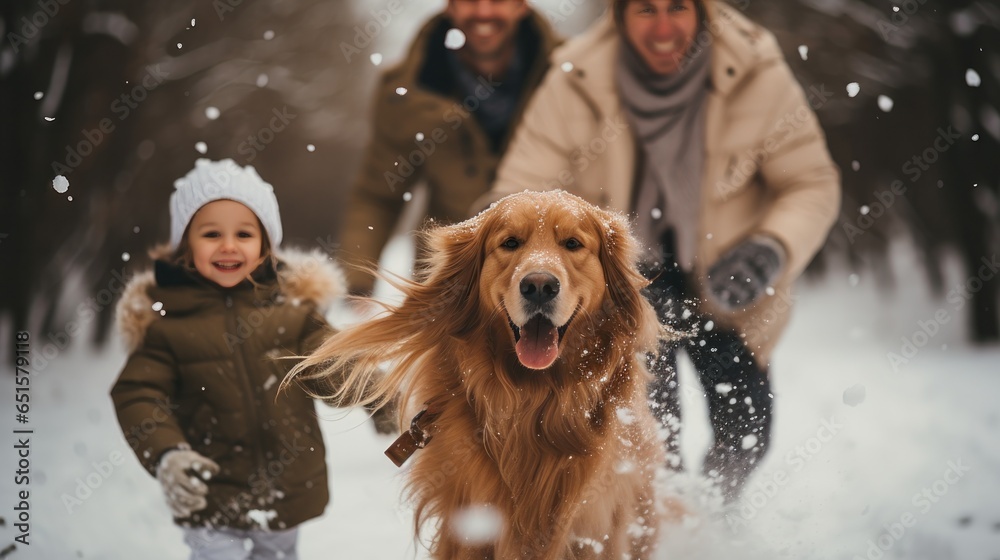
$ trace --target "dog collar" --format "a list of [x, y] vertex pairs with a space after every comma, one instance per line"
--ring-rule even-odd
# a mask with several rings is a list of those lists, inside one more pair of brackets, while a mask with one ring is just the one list
[[440, 414], [440, 410], [429, 405], [416, 414], [411, 421], [410, 429], [402, 433], [384, 453], [397, 467], [401, 467], [418, 449], [424, 448], [431, 439], [433, 435], [431, 431], [434, 422]]

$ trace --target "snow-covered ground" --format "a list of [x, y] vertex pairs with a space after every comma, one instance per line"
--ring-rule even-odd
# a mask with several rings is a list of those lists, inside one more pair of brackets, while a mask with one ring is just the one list
[[[994, 560], [1000, 557], [1000, 410], [1000, 348], [977, 349], [962, 343], [964, 314], [948, 301], [931, 298], [902, 245], [895, 267], [905, 279], [893, 294], [880, 293], [866, 277], [852, 279], [845, 273], [833, 273], [821, 283], [802, 286], [794, 319], [772, 365], [776, 403], [773, 448], [747, 489], [743, 503], [725, 513], [705, 498], [695, 477], [678, 480], [694, 515], [680, 525], [666, 528], [658, 557], [712, 559], [867, 559]], [[31, 546], [19, 546], [8, 557], [18, 559], [98, 558], [103, 559], [186, 558], [180, 531], [172, 526], [157, 483], [138, 466], [119, 431], [107, 392], [125, 358], [119, 345], [99, 351], [73, 347], [33, 377], [31, 396]], [[399, 501], [401, 474], [382, 454], [390, 439], [376, 434], [362, 413], [321, 407], [333, 498], [325, 516], [303, 525], [300, 548], [302, 558], [383, 559], [425, 558], [422, 548], [414, 543], [409, 510]], [[684, 445], [688, 463], [695, 466], [709, 436], [704, 401], [687, 366], [682, 362], [685, 416]], [[14, 438], [7, 428], [0, 463], [0, 551], [15, 539]], [[922, 346], [910, 361], [894, 368], [886, 353], [901, 353], [903, 335]], [[949, 319], [935, 336], [913, 335], [936, 316]], [[13, 398], [0, 398], [0, 421], [14, 427]], [[965, 280], [954, 275], [951, 285]]]

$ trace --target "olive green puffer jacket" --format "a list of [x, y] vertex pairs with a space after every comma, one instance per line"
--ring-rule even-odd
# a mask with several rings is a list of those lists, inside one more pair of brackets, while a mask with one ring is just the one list
[[315, 348], [332, 332], [320, 311], [344, 290], [341, 274], [324, 254], [285, 251], [280, 256], [281, 293], [275, 277], [255, 277], [257, 288], [247, 282], [226, 290], [188, 271], [157, 260], [155, 270], [133, 277], [118, 307], [118, 326], [131, 352], [111, 394], [124, 435], [144, 467], [154, 474], [160, 458], [166, 450], [185, 445], [220, 464], [220, 472], [209, 481], [208, 508], [174, 521], [183, 526], [215, 526], [283, 530], [323, 514], [328, 498], [325, 451], [312, 398], [296, 383], [279, 393], [282, 380], [294, 362], [275, 358], [306, 354]]

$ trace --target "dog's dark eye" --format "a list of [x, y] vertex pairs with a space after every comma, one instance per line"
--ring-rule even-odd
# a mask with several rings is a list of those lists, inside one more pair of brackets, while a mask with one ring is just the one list
[[517, 249], [520, 245], [520, 241], [513, 237], [509, 237], [502, 243], [502, 247], [506, 249], [512, 250]]
[[581, 242], [575, 238], [569, 238], [563, 243], [566, 248], [571, 251], [579, 249], [583, 247]]

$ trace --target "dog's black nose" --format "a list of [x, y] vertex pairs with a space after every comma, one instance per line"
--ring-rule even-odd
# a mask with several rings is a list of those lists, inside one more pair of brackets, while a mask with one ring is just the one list
[[520, 294], [527, 300], [537, 305], [542, 305], [554, 299], [558, 295], [560, 288], [559, 280], [550, 273], [531, 273], [525, 276], [520, 283]]

